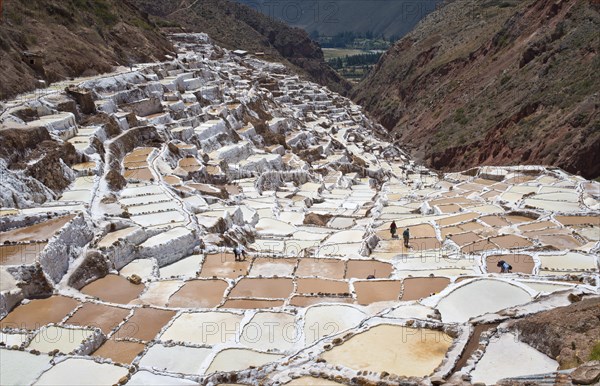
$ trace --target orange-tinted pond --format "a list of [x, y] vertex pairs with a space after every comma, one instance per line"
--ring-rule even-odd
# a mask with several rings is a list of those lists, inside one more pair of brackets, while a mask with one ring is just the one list
[[347, 263], [346, 275], [344, 276], [349, 279], [352, 278], [366, 279], [369, 275], [373, 275], [377, 278], [388, 278], [391, 274], [393, 270], [393, 266], [391, 264], [378, 261], [374, 260], [349, 260]]
[[259, 309], [274, 308], [283, 306], [284, 302], [283, 300], [269, 300], [247, 299], [228, 299], [221, 308], [246, 309]]
[[33, 330], [50, 323], [58, 323], [61, 321], [81, 303], [71, 298], [60, 296], [53, 296], [49, 298], [33, 300], [26, 304], [18, 306], [5, 317], [0, 323], [0, 328], [15, 328]]
[[155, 338], [162, 328], [168, 323], [170, 319], [176, 315], [175, 311], [155, 309], [156, 308], [136, 308], [132, 317], [124, 324], [118, 330], [113, 337], [121, 339], [124, 338], [132, 338], [144, 341], [149, 341]]
[[498, 261], [503, 260], [513, 267], [512, 272], [519, 272], [527, 274], [532, 274], [535, 264], [534, 260], [531, 256], [524, 254], [504, 254], [502, 255], [493, 255], [487, 256], [486, 261], [487, 272], [500, 272], [500, 268], [496, 266]]
[[430, 296], [432, 294], [438, 293], [447, 287], [450, 283], [450, 279], [439, 277], [422, 277], [418, 278], [407, 278], [403, 280], [404, 288], [401, 299], [405, 301], [416, 300]]
[[243, 278], [235, 285], [228, 297], [247, 298], [247, 297], [254, 298], [288, 298], [293, 290], [293, 280], [285, 278]]
[[137, 298], [144, 289], [144, 285], [136, 285], [131, 283], [125, 278], [119, 275], [110, 274], [87, 285], [81, 289], [81, 292], [98, 298], [104, 301], [113, 303], [126, 304]]
[[354, 283], [354, 286], [358, 303], [364, 305], [382, 301], [397, 301], [400, 297], [402, 286], [402, 281], [360, 281]]
[[145, 349], [145, 345], [140, 343], [128, 341], [116, 341], [113, 339], [109, 339], [98, 349], [91, 355], [103, 358], [110, 359], [117, 363], [130, 364], [135, 358], [138, 355]]
[[75, 312], [67, 321], [66, 324], [96, 327], [100, 328], [104, 334], [107, 334], [117, 326], [129, 315], [130, 311], [126, 309], [99, 304], [89, 303], [85, 303], [82, 307]]
[[297, 278], [297, 292], [301, 294], [340, 294], [349, 293], [349, 287], [347, 282], [343, 281], [336, 281], [317, 278]]
[[39, 241], [49, 240], [54, 234], [75, 217], [75, 215], [67, 215], [42, 222], [33, 225], [15, 229], [0, 233], [0, 244], [2, 244], [6, 241], [16, 242]]
[[316, 296], [295, 296], [290, 300], [290, 305], [298, 307], [306, 307], [317, 304], [332, 303], [343, 303], [350, 304], [354, 303], [353, 297], [338, 297]]
[[218, 306], [223, 299], [224, 293], [228, 286], [227, 282], [223, 280], [193, 280], [187, 282], [175, 293], [169, 298], [168, 307], [194, 308], [210, 308]]
[[220, 254], [207, 255], [203, 263], [199, 276], [205, 278], [219, 277], [222, 278], [230, 278], [234, 279], [238, 277], [247, 275], [250, 263], [249, 259], [241, 262], [236, 262], [233, 254], [225, 253]]

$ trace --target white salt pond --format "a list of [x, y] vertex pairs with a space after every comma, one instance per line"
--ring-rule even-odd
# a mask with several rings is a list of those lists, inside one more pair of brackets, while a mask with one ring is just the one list
[[113, 365], [105, 363], [101, 364], [89, 359], [73, 358], [69, 358], [64, 361], [59, 363], [43, 374], [34, 385], [46, 385], [50, 386], [61, 385], [86, 385], [95, 386], [101, 384], [117, 384], [120, 379], [128, 373], [128, 368]]
[[464, 284], [457, 288], [441, 299], [437, 306], [442, 316], [442, 321], [446, 323], [452, 323], [456, 322], [463, 323], [473, 317], [500, 310], [529, 302], [532, 298], [525, 290], [515, 285], [500, 280], [482, 279], [478, 279]]
[[147, 284], [145, 292], [140, 295], [138, 299], [134, 300], [131, 304], [143, 304], [152, 305], [160, 307], [165, 307], [168, 302], [171, 295], [175, 293], [185, 283], [181, 280], [162, 280], [164, 281], [151, 282]]
[[202, 371], [203, 363], [212, 351], [210, 348], [201, 348], [182, 346], [165, 346], [161, 344], [155, 344], [144, 354], [139, 363], [140, 367], [144, 367], [164, 371], [176, 373], [191, 374], [201, 375]]
[[144, 242], [141, 246], [143, 248], [149, 248], [164, 244], [174, 239], [190, 234], [191, 232], [190, 230], [184, 227], [175, 227], [166, 232], [157, 235], [150, 238]]
[[186, 379], [163, 375], [155, 374], [145, 370], [141, 370], [132, 375], [127, 384], [131, 386], [158, 386], [171, 385], [175, 386], [184, 385], [197, 385], [197, 383], [193, 381]]
[[4, 343], [4, 347], [20, 346], [24, 343], [28, 341], [29, 339], [28, 335], [23, 333], [8, 333], [0, 332], [0, 342]]
[[290, 351], [300, 343], [302, 334], [301, 327], [295, 323], [295, 316], [286, 313], [260, 312], [253, 317], [249, 323], [245, 325], [239, 342], [246, 347], [256, 349], [260, 351], [268, 351], [275, 350], [281, 352]]
[[329, 364], [340, 365], [356, 370], [365, 370], [379, 372], [386, 371], [393, 374], [408, 376], [428, 376], [440, 365], [453, 341], [451, 337], [440, 331], [425, 329], [417, 329], [394, 325], [383, 324], [373, 327], [366, 331], [350, 338], [342, 344], [326, 352], [322, 356]]
[[305, 343], [307, 346], [327, 336], [330, 336], [356, 326], [366, 317], [366, 314], [355, 307], [347, 305], [317, 305], [307, 309], [304, 319], [304, 325]]
[[44, 353], [50, 352], [56, 349], [65, 354], [71, 353], [82, 345], [86, 341], [93, 337], [96, 333], [92, 329], [70, 328], [66, 328], [58, 326], [45, 326], [38, 331], [29, 344], [27, 348], [32, 350], [34, 349]]
[[257, 367], [283, 358], [283, 355], [268, 353], [263, 353], [248, 349], [236, 349], [225, 349], [217, 354], [210, 365], [206, 373], [236, 371], [242, 370], [252, 366]]
[[161, 277], [165, 278], [172, 277], [184, 276], [189, 277], [194, 277], [199, 270], [203, 257], [202, 255], [192, 255], [166, 266], [159, 268], [160, 276]]
[[244, 315], [225, 312], [202, 312], [200, 313], [184, 313], [180, 314], [161, 336], [159, 340], [164, 341], [170, 340], [183, 342], [187, 342], [200, 345], [213, 345], [220, 344], [237, 339], [241, 328], [240, 325]]
[[50, 367], [50, 361], [52, 358], [45, 354], [37, 355], [31, 354], [27, 352], [15, 350], [7, 350], [0, 347], [0, 385], [20, 385], [31, 384], [41, 375], [43, 371]]
[[153, 277], [154, 270], [156, 266], [156, 261], [153, 259], [136, 259], [122, 268], [119, 273], [123, 276], [128, 277], [134, 274], [140, 276], [143, 280], [147, 280], [148, 278]]
[[123, 229], [109, 233], [102, 238], [98, 244], [98, 247], [108, 247], [115, 243], [115, 242], [121, 238], [124, 238], [138, 229], [138, 227], [128, 227]]
[[481, 382], [492, 385], [503, 378], [515, 377], [532, 374], [542, 374], [556, 371], [558, 367], [558, 363], [530, 346], [519, 341], [516, 335], [508, 333], [492, 339], [488, 345], [483, 356], [477, 364], [474, 370], [470, 373], [472, 383]]
[[270, 235], [285, 236], [290, 235], [297, 231], [297, 228], [290, 224], [283, 221], [273, 219], [269, 218], [261, 218], [257, 224], [255, 228], [259, 235]]

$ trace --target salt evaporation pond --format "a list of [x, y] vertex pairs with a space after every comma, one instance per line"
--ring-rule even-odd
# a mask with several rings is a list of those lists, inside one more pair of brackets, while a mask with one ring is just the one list
[[27, 352], [15, 350], [7, 350], [0, 347], [0, 384], [5, 385], [20, 385], [31, 384], [47, 369], [51, 367], [50, 362], [53, 357], [43, 354], [39, 355], [35, 355]]
[[73, 358], [68, 358], [53, 367], [44, 373], [35, 383], [37, 385], [46, 385], [50, 386], [59, 385], [86, 385], [95, 386], [101, 384], [116, 384], [123, 377], [128, 374], [128, 368], [105, 363], [101, 364], [89, 359]]
[[237, 314], [226, 312], [199, 312], [195, 313], [181, 313], [160, 337], [161, 342], [169, 340], [193, 343], [200, 345], [214, 345], [237, 339], [236, 336], [239, 332], [243, 314]]
[[357, 326], [367, 315], [355, 307], [344, 305], [316, 305], [307, 309], [304, 318], [304, 326], [305, 344], [309, 345], [325, 337], [339, 333], [347, 329]]
[[379, 372], [386, 371], [393, 374], [409, 376], [428, 376], [440, 365], [453, 341], [452, 337], [440, 331], [425, 329], [418, 329], [388, 324], [372, 327], [365, 332], [357, 334], [338, 346], [337, 346], [321, 355], [328, 363], [345, 366], [355, 370], [365, 370]]
[[41, 328], [32, 339], [27, 348], [31, 350], [36, 350], [45, 353], [51, 352], [55, 349], [62, 353], [67, 354], [72, 352], [81, 346], [83, 342], [88, 340], [94, 336], [95, 332], [89, 329], [73, 328], [66, 328], [58, 326], [46, 326]]
[[515, 306], [529, 302], [532, 299], [528, 292], [518, 286], [500, 280], [480, 279], [476, 279], [457, 288], [442, 298], [437, 306], [442, 316], [442, 321], [449, 323], [464, 323], [473, 317]]
[[220, 372], [237, 371], [245, 369], [251, 366], [260, 366], [277, 360], [283, 358], [283, 355], [255, 351], [247, 349], [225, 349], [217, 354], [208, 368], [206, 372], [208, 374], [215, 372]]
[[475, 369], [471, 373], [473, 383], [480, 382], [487, 384], [494, 384], [501, 379], [525, 375], [549, 373], [558, 370], [558, 363], [525, 343], [520, 342], [515, 334], [508, 333], [492, 339], [488, 345], [483, 356], [476, 365]]
[[174, 346], [167, 346], [160, 344], [155, 344], [146, 352], [139, 362], [139, 366], [143, 368], [154, 369], [176, 373], [191, 374], [202, 375], [203, 363], [212, 351], [210, 348], [202, 348], [182, 346], [178, 345]]
[[241, 335], [240, 342], [244, 346], [261, 351], [269, 351], [274, 350], [280, 352], [284, 352], [291, 351], [301, 340], [301, 331], [295, 321], [294, 315], [285, 313], [259, 312], [253, 317], [249, 323], [245, 325]]

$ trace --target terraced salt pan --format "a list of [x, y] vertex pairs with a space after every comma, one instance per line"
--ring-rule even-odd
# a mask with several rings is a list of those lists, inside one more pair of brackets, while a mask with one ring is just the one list
[[0, 332], [0, 342], [4, 343], [4, 347], [20, 346], [29, 340], [29, 336], [27, 334], [17, 333], [8, 333]]
[[182, 378], [178, 378], [164, 375], [160, 375], [149, 372], [150, 371], [141, 370], [133, 374], [127, 383], [127, 385], [132, 386], [158, 386], [171, 385], [175, 386], [184, 385], [197, 385], [197, 383], [193, 381]]
[[269, 351], [274, 350], [280, 352], [287, 352], [293, 350], [301, 340], [302, 336], [300, 326], [295, 323], [295, 316], [285, 313], [259, 312], [253, 317], [249, 323], [245, 325], [240, 338], [240, 343], [246, 347], [262, 351]]
[[160, 186], [152, 184], [148, 185], [136, 186], [128, 186], [122, 190], [121, 194], [121, 198], [130, 197], [142, 196], [153, 195], [159, 195], [159, 194], [163, 195], [164, 193]]
[[141, 215], [137, 215], [131, 216], [132, 221], [133, 221], [139, 225], [147, 227], [167, 224], [178, 223], [185, 221], [185, 219], [181, 213], [177, 211], [170, 211], [168, 212], [162, 212], [158, 217], [156, 213]]
[[153, 204], [159, 202], [163, 202], [171, 200], [171, 197], [163, 193], [155, 194], [139, 196], [133, 196], [129, 198], [122, 198], [118, 201], [122, 204], [128, 207], [133, 206], [149, 204]]
[[486, 384], [494, 384], [501, 379], [505, 378], [516, 377], [523, 375], [549, 373], [557, 370], [558, 366], [557, 362], [543, 354], [526, 344], [519, 341], [516, 335], [509, 333], [501, 335], [499, 338], [493, 339], [487, 347], [483, 356], [477, 364], [474, 370], [471, 372], [472, 382], [482, 382]]
[[255, 227], [259, 235], [270, 235], [285, 236], [293, 234], [298, 230], [293, 226], [285, 222], [273, 219], [267, 218], [261, 218]]
[[199, 270], [202, 260], [203, 256], [196, 254], [197, 255], [192, 255], [178, 261], [167, 266], [162, 267], [159, 269], [160, 277], [166, 278], [171, 277], [186, 276], [190, 277], [194, 277]]
[[344, 261], [337, 259], [302, 258], [299, 262], [295, 275], [299, 277], [307, 277], [318, 276], [322, 278], [339, 279], [344, 279], [345, 264]]
[[41, 328], [32, 339], [27, 348], [31, 350], [34, 349], [44, 353], [48, 353], [56, 349], [60, 352], [67, 354], [72, 352], [81, 346], [83, 342], [92, 338], [96, 333], [90, 329], [74, 329], [51, 325]]
[[158, 309], [148, 307], [146, 308], [138, 308], [134, 309], [133, 315], [121, 326], [119, 328], [111, 338], [112, 339], [133, 339], [145, 341], [152, 341], [165, 325], [176, 315], [176, 311]]
[[278, 354], [266, 353], [259, 352], [248, 349], [235, 349], [226, 349], [218, 353], [213, 360], [206, 372], [208, 374], [216, 372], [220, 372], [237, 371], [245, 369], [251, 366], [257, 367], [283, 358], [283, 356]]
[[52, 323], [59, 323], [65, 318], [67, 314], [74, 310], [80, 303], [73, 299], [61, 296], [53, 296], [46, 299], [39, 299], [33, 300], [25, 304], [20, 305], [10, 312], [5, 318], [0, 321], [0, 329], [8, 328], [19, 329], [36, 330], [44, 325]]
[[155, 344], [144, 354], [139, 363], [140, 367], [177, 373], [202, 375], [203, 363], [213, 350], [207, 348], [201, 348], [182, 346], [173, 346], [169, 347], [161, 344]]
[[315, 305], [307, 309], [304, 318], [304, 327], [305, 345], [308, 346], [325, 337], [333, 335], [358, 325], [367, 315], [356, 307], [345, 305]]
[[515, 306], [529, 302], [532, 299], [528, 292], [521, 288], [503, 281], [487, 279], [481, 279], [466, 283], [455, 289], [440, 300], [437, 307], [442, 316], [442, 321], [446, 323], [464, 323], [473, 317]]
[[572, 252], [569, 252], [563, 255], [539, 255], [539, 259], [541, 260], [541, 269], [544, 270], [569, 271], [578, 271], [596, 269], [598, 268], [596, 256]]
[[305, 376], [303, 377], [297, 378], [285, 384], [287, 386], [338, 386], [341, 384], [336, 382], [324, 379]]
[[138, 297], [145, 287], [142, 285], [135, 285], [122, 276], [110, 274], [102, 278], [97, 280], [87, 285], [80, 290], [82, 293], [98, 298], [107, 302], [123, 304], [126, 304]]
[[74, 358], [71, 358], [59, 363], [49, 370], [44, 373], [35, 383], [35, 385], [47, 385], [51, 386], [59, 384], [64, 385], [88, 385], [93, 386], [101, 384], [115, 384], [128, 373], [128, 368], [104, 363], [102, 364], [86, 359]]
[[51, 366], [50, 361], [52, 358], [45, 354], [37, 355], [31, 354], [27, 352], [15, 350], [7, 350], [0, 347], [0, 384], [5, 385], [28, 385], [33, 383], [45, 370]]
[[144, 213], [154, 213], [166, 211], [171, 211], [179, 209], [179, 205], [174, 202], [170, 201], [168, 202], [162, 202], [150, 204], [145, 204], [134, 206], [130, 206], [127, 208], [128, 212], [132, 215], [138, 215]]
[[128, 227], [114, 232], [107, 233], [99, 242], [98, 245], [99, 248], [108, 247], [115, 243], [118, 239], [124, 238], [138, 229], [138, 227]]
[[110, 359], [114, 362], [128, 365], [132, 363], [135, 358], [145, 350], [145, 344], [129, 341], [118, 341], [113, 339], [109, 339], [97, 350], [92, 355], [96, 357]]
[[187, 282], [174, 294], [170, 297], [168, 305], [170, 307], [189, 308], [210, 308], [218, 306], [223, 299], [225, 291], [228, 287], [228, 283], [226, 281], [217, 279], [215, 280], [211, 279], [209, 280], [192, 280]]
[[325, 352], [322, 356], [328, 363], [345, 366], [357, 370], [381, 372], [386, 371], [394, 374], [408, 376], [428, 376], [440, 365], [453, 341], [451, 337], [440, 331], [425, 329], [416, 329], [393, 325], [379, 325], [371, 328], [367, 331], [354, 336], [347, 341], [329, 351]]
[[33, 242], [35, 243], [8, 245], [0, 245], [0, 265], [31, 265], [36, 261], [39, 255], [44, 249], [48, 243], [43, 242], [39, 243]]
[[144, 281], [154, 276], [154, 271], [156, 264], [155, 259], [136, 259], [122, 268], [119, 272], [123, 277], [128, 277], [134, 274], [140, 276]]
[[171, 340], [175, 341], [188, 342], [200, 345], [215, 345], [235, 340], [239, 334], [241, 329], [240, 324], [243, 318], [243, 315], [226, 312], [202, 312], [198, 313], [181, 313], [161, 336], [159, 340], [166, 341]]
[[144, 242], [141, 246], [143, 248], [150, 248], [167, 243], [173, 239], [179, 238], [186, 235], [190, 234], [191, 232], [190, 230], [184, 227], [177, 227], [169, 230], [160, 234], [150, 238]]
[[[261, 258], [260, 258], [256, 258], [253, 263], [250, 272], [250, 276], [261, 276], [265, 277], [280, 276], [291, 276], [293, 273], [298, 262], [298, 260], [294, 259]], [[289, 254], [289, 251], [285, 252]]]
[[574, 287], [571, 285], [562, 284], [549, 282], [536, 282], [522, 281], [522, 283], [536, 291], [544, 293], [551, 293], [564, 290], [571, 289]]
[[18, 242], [39, 241], [48, 240], [67, 223], [73, 219], [76, 215], [66, 215], [38, 223], [30, 226], [13, 229], [0, 233], [0, 244], [7, 242], [5, 241]]
[[184, 283], [182, 280], [162, 280], [164, 281], [151, 282], [147, 284], [147, 289], [138, 298], [130, 303], [134, 304], [141, 304], [152, 305], [160, 307], [165, 307], [171, 295], [177, 291]]

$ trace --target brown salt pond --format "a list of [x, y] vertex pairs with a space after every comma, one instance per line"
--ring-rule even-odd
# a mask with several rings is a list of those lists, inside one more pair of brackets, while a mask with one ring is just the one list
[[137, 180], [150, 181], [154, 179], [154, 175], [152, 173], [149, 168], [143, 167], [145, 168], [129, 169], [125, 170], [124, 175], [125, 179], [133, 179]]
[[461, 356], [457, 362], [454, 367], [453, 372], [455, 372], [463, 368], [476, 350], [479, 348], [480, 338], [483, 332], [484, 332], [497, 327], [498, 325], [496, 322], [491, 324], [482, 324], [474, 326], [474, 330], [469, 339]]
[[535, 221], [538, 218], [532, 218], [524, 216], [518, 215], [507, 215], [506, 218], [510, 223], [514, 224], [518, 224], [522, 223]]
[[490, 226], [495, 227], [503, 227], [508, 226], [511, 224], [510, 223], [500, 216], [494, 215], [491, 215], [487, 216], [483, 216], [479, 219]]
[[450, 284], [450, 279], [439, 277], [423, 277], [419, 278], [406, 278], [403, 282], [403, 292], [401, 298], [404, 301], [408, 301], [421, 299], [440, 292]]
[[339, 297], [317, 296], [294, 296], [290, 301], [290, 305], [298, 307], [306, 307], [317, 304], [336, 303], [353, 304], [354, 302], [353, 297]]
[[514, 235], [502, 235], [504, 236], [494, 237], [490, 238], [490, 241], [499, 246], [500, 248], [507, 249], [525, 248], [533, 245], [533, 243], [527, 239]]
[[402, 282], [389, 280], [383, 281], [360, 281], [354, 282], [354, 286], [358, 303], [362, 305], [368, 305], [376, 302], [385, 301], [398, 301], [400, 297], [402, 288]]
[[168, 307], [191, 308], [210, 308], [218, 306], [222, 302], [225, 291], [228, 287], [228, 283], [223, 280], [192, 280], [187, 282], [176, 292], [169, 298]]
[[140, 343], [128, 341], [115, 341], [113, 338], [105, 342], [101, 347], [91, 355], [94, 356], [113, 360], [115, 363], [129, 364], [145, 349], [145, 345]]
[[450, 239], [456, 243], [458, 245], [462, 247], [462, 246], [473, 243], [473, 242], [480, 241], [481, 239], [478, 235], [472, 232], [467, 232], [465, 233], [455, 234], [451, 236], [450, 235]]
[[207, 255], [203, 263], [199, 276], [205, 278], [219, 277], [220, 278], [229, 278], [234, 279], [240, 276], [246, 276], [250, 265], [250, 261], [236, 262], [233, 254], [225, 253], [220, 254]]
[[425, 329], [416, 329], [393, 325], [379, 325], [352, 337], [342, 344], [326, 352], [321, 356], [331, 365], [341, 365], [356, 370], [380, 372], [386, 371], [394, 374], [408, 376], [428, 376], [440, 365], [453, 341], [450, 336], [440, 331]]
[[110, 274], [102, 278], [97, 280], [87, 285], [81, 289], [82, 293], [98, 298], [106, 302], [124, 304], [126, 304], [138, 297], [144, 289], [144, 285], [137, 285], [133, 284], [123, 277], [119, 275]]
[[512, 272], [519, 272], [527, 274], [532, 274], [535, 264], [534, 260], [531, 256], [524, 254], [501, 254], [499, 255], [490, 255], [486, 257], [486, 264], [487, 272], [500, 272], [500, 268], [497, 266], [497, 262], [501, 260], [505, 261], [513, 267]]
[[556, 216], [555, 219], [565, 226], [578, 225], [593, 225], [600, 226], [600, 216]]
[[64, 216], [45, 221], [29, 226], [14, 229], [0, 233], [0, 245], [7, 241], [16, 242], [39, 241], [49, 240], [54, 234], [75, 217], [75, 215], [67, 215]]
[[518, 228], [523, 232], [529, 231], [540, 230], [548, 228], [556, 228], [557, 226], [556, 224], [550, 221], [540, 221], [542, 222], [537, 222], [529, 224], [519, 226]]
[[296, 271], [296, 276], [302, 277], [303, 276], [318, 276], [323, 278], [338, 279], [344, 279], [345, 261], [337, 259], [302, 258], [300, 261]]
[[409, 241], [410, 252], [416, 252], [430, 250], [434, 250], [441, 249], [442, 243], [436, 238], [411, 238]]
[[470, 213], [466, 213], [452, 216], [437, 220], [438, 225], [443, 226], [451, 225], [476, 219], [479, 215], [480, 214], [468, 212]]
[[498, 246], [486, 240], [482, 240], [469, 245], [467, 245], [461, 248], [461, 252], [469, 254], [477, 253], [488, 250], [493, 250], [498, 249]]
[[288, 298], [292, 292], [294, 287], [292, 279], [282, 278], [242, 278], [235, 286], [230, 293], [228, 297], [245, 298], [268, 298], [272, 299], [279, 298]]
[[54, 296], [44, 299], [39, 299], [33, 300], [26, 304], [21, 305], [17, 307], [6, 316], [0, 323], [0, 328], [15, 328], [31, 330], [35, 330], [45, 325], [52, 323], [59, 323], [80, 304], [77, 300], [62, 296]]
[[348, 279], [353, 278], [366, 279], [369, 275], [373, 275], [377, 278], [388, 278], [391, 274], [393, 270], [393, 266], [391, 264], [378, 261], [374, 260], [349, 260], [347, 263], [346, 273], [345, 277]]
[[41, 243], [35, 243], [11, 245], [0, 245], [0, 265], [30, 265], [34, 263], [47, 244], [48, 243], [43, 242]]
[[284, 305], [284, 300], [270, 300], [248, 299], [229, 299], [219, 308], [244, 309], [260, 309], [275, 308], [280, 307]]
[[297, 284], [297, 293], [304, 294], [319, 294], [317, 293], [326, 294], [346, 294], [350, 293], [348, 283], [344, 281], [336, 281], [317, 278], [299, 278], [296, 280]]
[[129, 315], [130, 311], [126, 309], [100, 304], [90, 303], [86, 303], [81, 307], [66, 321], [66, 324], [82, 326], [88, 326], [100, 328], [104, 334], [107, 334], [116, 327]]
[[149, 341], [153, 340], [163, 327], [176, 315], [175, 311], [155, 309], [156, 308], [136, 308], [132, 317], [117, 330], [114, 337], [121, 339], [124, 338], [131, 338], [145, 341]]

